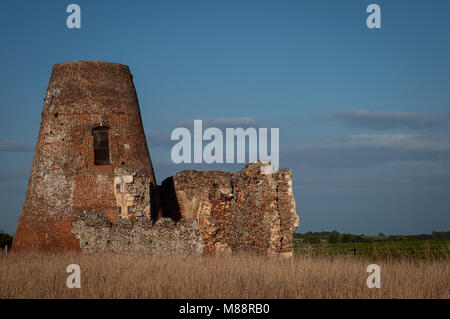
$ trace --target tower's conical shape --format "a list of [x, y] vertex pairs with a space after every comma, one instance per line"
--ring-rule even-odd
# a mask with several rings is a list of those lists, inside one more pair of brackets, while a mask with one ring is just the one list
[[68, 62], [54, 65], [45, 99], [40, 129], [25, 201], [13, 242], [13, 250], [20, 251], [65, 250], [79, 250], [81, 244], [71, 231], [72, 221], [83, 211], [96, 211], [102, 213], [113, 223], [122, 218], [137, 218], [150, 217], [150, 208], [156, 184], [142, 123], [137, 97], [129, 68], [121, 64], [98, 62]]

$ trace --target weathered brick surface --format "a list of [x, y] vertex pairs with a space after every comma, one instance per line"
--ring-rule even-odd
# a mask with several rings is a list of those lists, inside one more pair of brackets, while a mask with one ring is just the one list
[[299, 218], [296, 212], [296, 203], [292, 190], [292, 174], [290, 170], [282, 169], [273, 174], [261, 174], [261, 169], [267, 168], [267, 164], [257, 163], [250, 163], [241, 172], [233, 173], [214, 171], [183, 171], [164, 181], [161, 186], [161, 197], [163, 201], [163, 212], [165, 216], [177, 219], [192, 218], [198, 220], [201, 236], [205, 245], [205, 253], [223, 253], [239, 251], [247, 251], [273, 255], [291, 256], [293, 249], [293, 234], [299, 223]]
[[[138, 102], [130, 71], [126, 65], [100, 62], [68, 62], [54, 65], [45, 99], [39, 134], [24, 206], [14, 239], [13, 249], [17, 251], [30, 250], [80, 250], [79, 244], [70, 230], [71, 223], [78, 214], [85, 210], [95, 210], [102, 213], [111, 221], [117, 221], [120, 217], [115, 190], [114, 175], [121, 174], [120, 167], [126, 165], [128, 169], [134, 168], [137, 173], [136, 180], [147, 182], [156, 187], [155, 179], [142, 124]], [[94, 165], [94, 151], [92, 130], [98, 127], [109, 127], [110, 165]], [[132, 208], [130, 214], [148, 214], [149, 194], [141, 184], [133, 194], [140, 194], [144, 198], [137, 198], [137, 202], [129, 203]]]

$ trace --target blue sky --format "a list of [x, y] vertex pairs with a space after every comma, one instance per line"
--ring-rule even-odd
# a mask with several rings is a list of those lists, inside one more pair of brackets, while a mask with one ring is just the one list
[[[58, 1], [15, 1], [2, 4], [0, 15], [1, 48], [0, 53], [0, 195], [0, 228], [13, 233], [24, 201], [45, 93], [53, 64], [64, 61], [87, 60], [116, 62], [128, 65], [132, 71], [158, 182], [180, 170], [193, 168], [237, 170], [243, 166], [174, 165], [170, 159], [170, 134], [173, 129], [197, 118], [231, 127], [237, 126], [280, 127], [280, 166], [293, 169], [293, 183], [302, 232], [326, 230], [368, 234], [421, 233], [450, 229], [450, 35], [450, 1], [351, 1], [255, 1]], [[366, 27], [366, 8], [372, 2], [381, 6], [382, 29], [371, 30]], [[82, 28], [78, 30], [66, 28], [66, 8], [71, 2], [81, 6]]]

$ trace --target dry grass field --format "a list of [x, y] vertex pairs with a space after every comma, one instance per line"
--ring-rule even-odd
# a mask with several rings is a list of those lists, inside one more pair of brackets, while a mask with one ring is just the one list
[[[370, 274], [366, 272], [367, 266], [374, 262], [350, 256], [322, 257], [310, 257], [298, 255], [289, 259], [271, 257], [245, 256], [212, 257], [194, 258], [156, 257], [137, 255], [104, 255], [100, 256], [68, 254], [62, 255], [19, 255], [11, 253], [0, 257], [0, 298], [450, 298], [450, 269], [448, 261], [381, 260], [376, 262], [381, 268], [381, 289], [369, 289], [366, 285], [366, 279]], [[66, 280], [69, 275], [65, 268], [70, 264], [78, 264], [81, 268], [81, 288], [67, 289]]]

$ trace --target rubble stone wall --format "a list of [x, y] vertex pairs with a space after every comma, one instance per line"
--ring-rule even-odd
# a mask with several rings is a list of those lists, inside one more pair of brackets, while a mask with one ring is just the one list
[[78, 241], [83, 253], [141, 253], [162, 256], [170, 255], [183, 256], [202, 256], [204, 246], [199, 233], [198, 224], [195, 219], [187, 219], [176, 222], [169, 218], [161, 218], [155, 222], [148, 219], [138, 219], [134, 220], [126, 219], [120, 219], [117, 223], [112, 223], [101, 213], [94, 211], [83, 211], [74, 221], [71, 226], [71, 230], [75, 237]]

